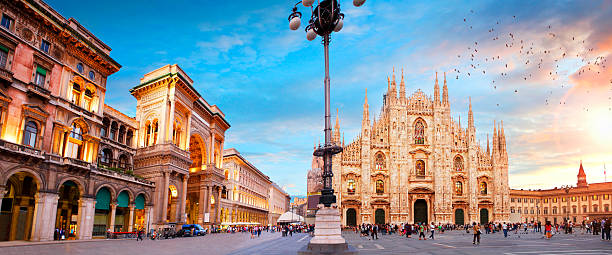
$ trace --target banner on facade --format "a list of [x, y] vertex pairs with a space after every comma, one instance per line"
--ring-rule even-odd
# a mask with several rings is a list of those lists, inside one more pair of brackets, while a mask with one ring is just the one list
[[204, 213], [204, 222], [209, 222], [210, 220], [209, 219], [209, 215], [210, 217], [209, 213]]

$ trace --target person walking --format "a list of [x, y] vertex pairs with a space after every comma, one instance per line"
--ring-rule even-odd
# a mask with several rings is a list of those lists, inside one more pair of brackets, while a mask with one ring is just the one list
[[480, 227], [479, 223], [474, 222], [473, 225], [473, 231], [474, 235], [473, 240], [473, 244], [480, 244], [480, 236], [481, 232], [480, 231]]
[[430, 231], [431, 233], [429, 237], [430, 238], [433, 240], [434, 240], [434, 235], [435, 227], [434, 222], [431, 222], [430, 227]]
[[551, 239], [552, 235], [552, 226], [550, 222], [551, 221], [547, 221], [545, 225], [545, 231], [546, 237], [549, 241]]
[[603, 229], [603, 231], [601, 232], [605, 233], [605, 240], [610, 241], [611, 224], [609, 219], [605, 221]]
[[419, 226], [419, 239], [420, 241], [422, 236], [423, 240], [426, 240], [425, 233], [425, 223], [421, 223]]
[[502, 228], [504, 234], [504, 238], [507, 238], [508, 236], [508, 225], [504, 222], [503, 221]]

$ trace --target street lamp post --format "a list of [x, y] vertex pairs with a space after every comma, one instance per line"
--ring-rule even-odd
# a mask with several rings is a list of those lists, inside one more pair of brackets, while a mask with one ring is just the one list
[[[314, 6], [314, 0], [302, 0], [295, 4], [288, 18], [289, 22], [289, 26], [291, 30], [297, 30], [300, 26], [302, 14], [298, 10], [299, 3], [306, 7], [311, 7], [312, 12], [311, 17], [305, 29], [307, 40], [311, 41], [315, 39], [317, 35], [322, 37], [322, 41], [324, 48], [325, 72], [324, 85], [325, 107], [325, 129], [324, 127], [325, 140], [324, 144], [316, 149], [313, 155], [323, 157], [323, 186], [319, 203], [325, 207], [318, 209], [315, 220], [315, 236], [310, 242], [306, 249], [299, 251], [300, 254], [319, 254], [324, 253], [345, 254], [356, 254], [355, 250], [348, 247], [345, 240], [341, 237], [340, 222], [340, 216], [337, 208], [331, 208], [336, 203], [336, 199], [332, 185], [332, 155], [342, 152], [342, 148], [331, 141], [330, 91], [329, 60], [329, 46], [332, 32], [339, 32], [343, 27], [344, 14], [340, 11], [340, 5], [337, 0], [329, 0], [317, 1], [317, 6]], [[359, 7], [366, 1], [364, 0], [353, 0], [354, 6]]]
[[[566, 203], [567, 201], [566, 210], [566, 217], [565, 222], [568, 223], [569, 223], [570, 215], [570, 201], [569, 197], [566, 197]], [[572, 186], [568, 185], [564, 185], [560, 187], [565, 191], [566, 195], [569, 194], [569, 193], [572, 188]]]

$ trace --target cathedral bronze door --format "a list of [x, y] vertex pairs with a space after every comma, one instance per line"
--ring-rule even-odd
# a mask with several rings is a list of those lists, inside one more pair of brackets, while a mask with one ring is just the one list
[[375, 224], [385, 224], [385, 211], [382, 209], [377, 209], [375, 212]]
[[463, 209], [456, 209], [455, 212], [455, 224], [458, 225], [464, 225], [464, 213]]
[[480, 222], [481, 226], [483, 224], [487, 224], [489, 222], [489, 218], [488, 211], [487, 209], [481, 209], [480, 212]]
[[356, 210], [352, 208], [351, 208], [346, 211], [346, 226], [356, 226]]
[[427, 223], [428, 221], [428, 216], [427, 203], [426, 201], [422, 199], [418, 199], [414, 204], [414, 223]]

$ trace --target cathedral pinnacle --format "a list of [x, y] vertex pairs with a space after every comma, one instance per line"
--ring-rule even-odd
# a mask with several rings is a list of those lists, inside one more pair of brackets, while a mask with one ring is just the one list
[[472, 130], [473, 131], [472, 129], [474, 129], [474, 123], [472, 107], [471, 101], [471, 97], [469, 97], [469, 104], [468, 121], [468, 128]]
[[405, 100], [405, 84], [404, 80], [403, 67], [401, 70], [401, 74], [400, 91], [400, 98], [403, 100]]
[[446, 77], [446, 72], [444, 72], [444, 77], [443, 94], [443, 105], [448, 106], [449, 106], [448, 95], [448, 91]]
[[438, 74], [436, 70], [435, 74], [435, 78], [434, 93], [434, 103], [435, 105], [439, 105], [440, 103], [440, 94], [438, 82]]

